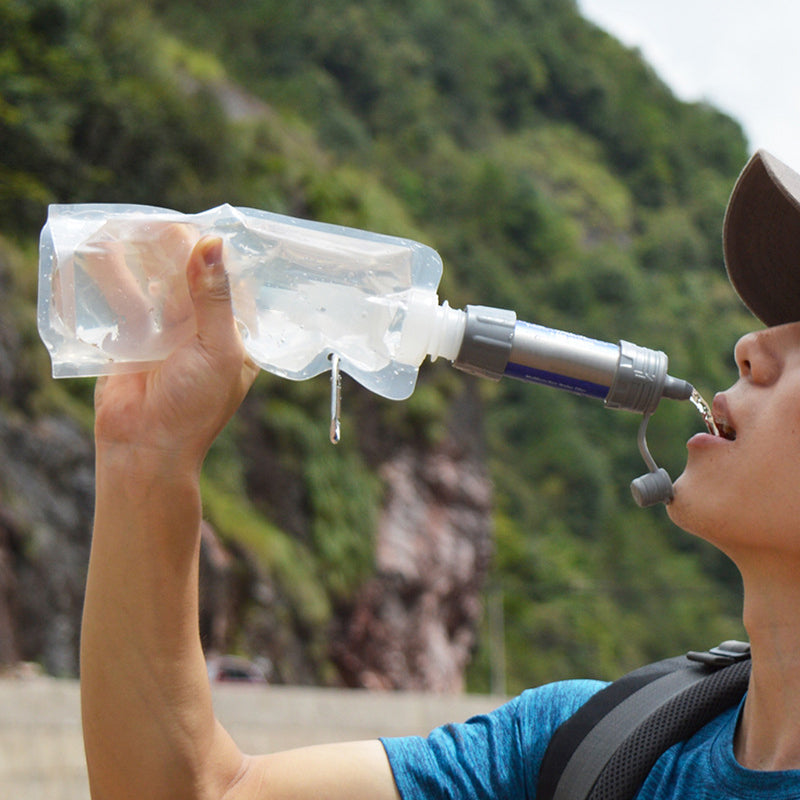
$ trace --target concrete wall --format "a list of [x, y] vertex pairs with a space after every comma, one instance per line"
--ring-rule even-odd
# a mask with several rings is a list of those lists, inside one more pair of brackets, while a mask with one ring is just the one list
[[[480, 696], [451, 696], [282, 687], [219, 685], [215, 688], [215, 704], [218, 716], [245, 752], [258, 753], [317, 743], [397, 735], [424, 734], [437, 725], [449, 721], [459, 721], [496, 707], [503, 699]], [[88, 800], [89, 796], [80, 728], [79, 687], [75, 681], [38, 679], [0, 681], [0, 798], [18, 800]]]

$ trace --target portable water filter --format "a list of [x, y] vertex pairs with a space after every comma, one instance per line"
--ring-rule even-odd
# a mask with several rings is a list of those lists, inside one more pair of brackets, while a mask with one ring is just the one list
[[632, 482], [631, 489], [635, 500], [641, 507], [670, 502], [673, 496], [672, 483], [666, 470], [657, 466], [648, 449], [646, 439], [647, 423], [662, 397], [679, 400], [689, 400], [695, 390], [690, 383], [667, 374], [668, 358], [663, 352], [641, 347], [624, 340], [613, 344], [575, 334], [517, 320], [514, 311], [478, 306], [466, 306], [463, 341], [453, 365], [465, 372], [496, 380], [506, 376], [551, 386], [574, 393], [601, 399], [608, 408], [622, 409], [644, 414], [638, 437], [639, 449], [650, 471]]

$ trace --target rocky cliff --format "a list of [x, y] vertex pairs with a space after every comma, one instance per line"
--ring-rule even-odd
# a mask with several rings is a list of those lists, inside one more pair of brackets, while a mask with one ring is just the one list
[[491, 491], [481, 464], [466, 457], [458, 448], [443, 448], [435, 452], [422, 454], [409, 450], [402, 451], [382, 465], [381, 474], [388, 491], [377, 532], [376, 573], [359, 592], [350, 614], [339, 621], [341, 627], [334, 641], [334, 658], [348, 684], [363, 687], [455, 692], [463, 690], [463, 675], [475, 642], [475, 630], [481, 614], [480, 595], [490, 556], [489, 518]]

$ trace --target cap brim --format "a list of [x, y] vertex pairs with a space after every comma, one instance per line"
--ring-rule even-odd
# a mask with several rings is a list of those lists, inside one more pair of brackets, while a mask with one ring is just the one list
[[766, 151], [760, 150], [749, 161], [736, 182], [727, 207], [723, 230], [723, 246], [726, 266], [731, 283], [748, 308], [768, 326], [800, 321], [800, 175]]

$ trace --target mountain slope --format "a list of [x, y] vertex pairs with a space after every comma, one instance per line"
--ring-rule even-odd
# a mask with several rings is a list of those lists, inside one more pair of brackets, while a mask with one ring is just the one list
[[[28, 430], [55, 416], [88, 427], [89, 382], [51, 382], [33, 327], [34, 241], [48, 202], [142, 202], [193, 211], [226, 201], [418, 238], [439, 250], [446, 264], [441, 299], [514, 308], [519, 317], [613, 341], [623, 338], [668, 352], [672, 371], [710, 393], [731, 380], [730, 347], [749, 323], [725, 281], [719, 242], [724, 200], [747, 153], [740, 127], [713, 108], [678, 102], [641, 58], [581, 18], [571, 0], [453, 0], [351, 3], [260, 0], [237, 6], [215, 0], [134, 2], [115, 0], [0, 0], [0, 216], [6, 284], [14, 298], [3, 312], [3, 377], [2, 415]], [[386, 598], [423, 598], [427, 587], [380, 563], [381, 529], [398, 464], [411, 457], [420, 476], [440, 459], [491, 478], [494, 486], [491, 521], [485, 508], [473, 575], [453, 584], [446, 607], [460, 621], [450, 632], [469, 644], [477, 626], [476, 593], [486, 577], [489, 528], [495, 528], [490, 593], [503, 599], [510, 689], [568, 674], [610, 675], [634, 663], [736, 632], [738, 580], [718, 554], [673, 530], [661, 511], [633, 507], [627, 486], [644, 468], [635, 446], [638, 418], [537, 386], [479, 382], [439, 364], [423, 366], [416, 394], [402, 405], [383, 402], [350, 383], [345, 386], [344, 444], [335, 452], [325, 443], [326, 385], [317, 381], [294, 385], [263, 375], [242, 413], [211, 455], [207, 473], [207, 514], [239, 564], [241, 597], [229, 613], [221, 645], [270, 656], [281, 680], [358, 682], [336, 653], [356, 642], [354, 619], [385, 620]], [[685, 440], [701, 423], [688, 406], [664, 403], [650, 426], [650, 449], [673, 474], [681, 469]], [[20, 510], [8, 529], [10, 561], [19, 567], [29, 555], [35, 521]], [[483, 631], [469, 679], [475, 688], [488, 687], [491, 632]], [[12, 447], [0, 494], [3, 509], [17, 508]], [[433, 478], [411, 483], [451, 510], [459, 505]], [[20, 645], [21, 655], [69, 672], [69, 658], [49, 659], [34, 647]], [[62, 647], [74, 647], [77, 625]]]

